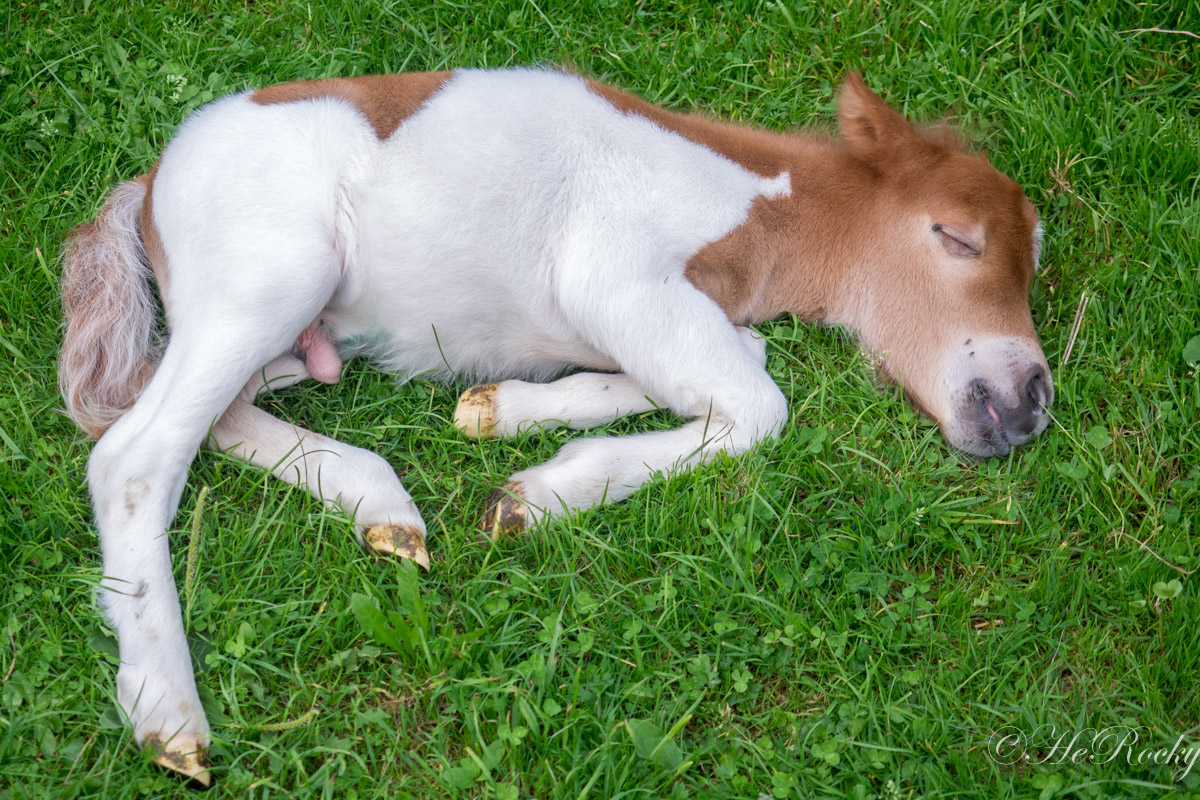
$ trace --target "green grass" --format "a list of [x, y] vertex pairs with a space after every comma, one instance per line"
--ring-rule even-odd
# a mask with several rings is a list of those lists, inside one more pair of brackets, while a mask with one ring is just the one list
[[[197, 458], [172, 535], [181, 592], [194, 519], [198, 567], [185, 612], [202, 691], [214, 725], [217, 796], [374, 797], [1200, 797], [1200, 764], [1179, 784], [1165, 765], [1060, 761], [1044, 733], [1027, 762], [1004, 766], [988, 755], [1006, 726], [1071, 732], [1130, 725], [1153, 747], [1200, 742], [1200, 400], [1200, 372], [1183, 354], [1200, 322], [1200, 39], [1146, 28], [1200, 31], [1195, 3], [960, 1], [887, 10], [876, 3], [600, 3], [236, 2], [126, 4], [26, 0], [0, 13], [0, 797], [128, 797], [185, 791], [133, 747], [114, 705], [115, 643], [93, 600], [101, 566], [83, 479], [89, 446], [56, 409], [57, 258], [64, 233], [96, 212], [108, 187], [145, 170], [189, 110], [220, 94], [293, 78], [466, 66], [565, 64], [676, 108], [699, 107], [775, 129], [830, 123], [839, 76], [856, 67], [883, 96], [915, 118], [954, 117], [1041, 208], [1049, 236], [1032, 308], [1058, 385], [1054, 428], [1009, 459], [964, 462], [890, 390], [881, 392], [847, 336], [783, 321], [768, 325], [771, 370], [791, 400], [792, 422], [779, 441], [492, 548], [472, 532], [486, 494], [514, 471], [552, 456], [568, 434], [469, 444], [449, 424], [458, 387], [402, 385], [357, 362], [339, 387], [296, 386], [266, 402], [280, 416], [384, 454], [398, 470], [435, 534], [430, 576], [363, 555], [344, 519], [260, 473], [209, 453]], [[1089, 299], [1069, 361], [1064, 355], [1082, 296]], [[653, 416], [612, 427], [624, 431], [672, 424]]]

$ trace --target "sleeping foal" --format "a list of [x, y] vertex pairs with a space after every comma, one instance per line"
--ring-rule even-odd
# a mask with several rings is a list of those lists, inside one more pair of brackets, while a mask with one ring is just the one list
[[[839, 96], [837, 142], [826, 135], [767, 132], [663, 110], [596, 82], [543, 70], [507, 70], [369, 77], [288, 84], [222, 98], [190, 116], [149, 173], [115, 189], [95, 222], [76, 229], [67, 249], [62, 290], [67, 324], [59, 374], [68, 412], [96, 442], [87, 470], [103, 553], [102, 598], [121, 643], [117, 693], [139, 744], [155, 748], [162, 764], [207, 784], [209, 727], [197, 695], [165, 538], [195, 452], [203, 443], [265, 468], [348, 514], [369, 547], [429, 565], [423, 519], [388, 463], [376, 455], [291, 425], [254, 406], [257, 392], [311, 378], [336, 383], [344, 360], [361, 355], [398, 374], [500, 381], [466, 391], [453, 420], [470, 437], [511, 435], [529, 426], [586, 428], [661, 406], [689, 420], [676, 430], [576, 440], [551, 461], [519, 472], [490, 499], [483, 524], [494, 536], [631, 494], [655, 473], [686, 470], [720, 453], [738, 454], [782, 429], [788, 404], [764, 368], [764, 346], [745, 326], [785, 314], [850, 328], [915, 405], [937, 420], [948, 443], [975, 456], [1003, 455], [1046, 429], [1052, 380], [1031, 319], [1027, 295], [1037, 265], [1041, 233], [1036, 212], [1019, 187], [943, 130], [914, 128], [850, 74]], [[158, 352], [151, 273], [169, 324], [169, 344]]]

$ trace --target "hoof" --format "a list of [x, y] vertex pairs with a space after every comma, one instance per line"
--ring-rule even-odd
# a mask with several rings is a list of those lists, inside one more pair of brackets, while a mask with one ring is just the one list
[[385, 524], [371, 526], [364, 534], [364, 542], [369, 549], [378, 554], [396, 555], [413, 561], [427, 571], [430, 571], [430, 561], [427, 551], [424, 535], [417, 529], [409, 526]]
[[472, 387], [462, 394], [458, 401], [453, 420], [455, 426], [468, 438], [475, 440], [489, 438], [495, 423], [495, 396], [497, 389], [497, 383]]
[[200, 787], [207, 788], [211, 785], [211, 765], [207, 752], [207, 738], [195, 733], [179, 733], [165, 740], [162, 734], [155, 733], [147, 736], [143, 744], [144, 748], [153, 751], [156, 762], [161, 766], [186, 778]]
[[492, 492], [485, 502], [485, 512], [480, 528], [493, 542], [506, 535], [520, 533], [530, 525], [529, 510], [523, 499], [523, 485], [519, 482], [511, 482]]

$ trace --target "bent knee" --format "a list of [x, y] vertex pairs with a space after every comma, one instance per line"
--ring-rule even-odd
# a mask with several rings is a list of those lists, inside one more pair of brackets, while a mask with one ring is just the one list
[[764, 439], [778, 436], [787, 422], [788, 410], [786, 401], [780, 392], [769, 401], [749, 408], [744, 408], [729, 418], [732, 424], [731, 435], [735, 442], [736, 449], [745, 449]]
[[788, 419], [788, 408], [786, 399], [776, 385], [768, 378], [755, 386], [744, 387], [736, 393], [703, 399], [692, 416], [698, 419], [708, 419], [724, 423], [738, 442], [746, 446], [761, 439], [777, 435], [782, 429]]

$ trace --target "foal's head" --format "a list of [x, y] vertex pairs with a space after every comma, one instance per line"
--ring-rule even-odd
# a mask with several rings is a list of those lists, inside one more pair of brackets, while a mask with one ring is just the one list
[[862, 209], [874, 217], [854, 227], [870, 240], [867, 260], [849, 267], [843, 294], [850, 305], [839, 314], [858, 332], [867, 348], [881, 357], [881, 373], [900, 383], [911, 402], [937, 420], [946, 439], [957, 448], [978, 456], [1002, 455], [1037, 436], [1047, 427], [1053, 394], [1050, 372], [1031, 319], [1028, 294], [1038, 263], [1041, 229], [1036, 211], [1015, 182], [993, 168], [983, 156], [963, 151], [951, 134], [942, 129], [918, 130], [874, 95], [854, 73], [848, 77], [839, 99], [839, 133], [851, 169], [869, 188]]

